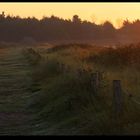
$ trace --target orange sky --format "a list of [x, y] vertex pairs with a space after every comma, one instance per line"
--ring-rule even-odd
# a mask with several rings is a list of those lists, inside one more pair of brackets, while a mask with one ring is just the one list
[[65, 19], [71, 19], [74, 14], [78, 14], [81, 19], [84, 20], [94, 21], [98, 24], [104, 22], [105, 20], [109, 20], [117, 27], [121, 26], [122, 20], [127, 18], [131, 21], [140, 18], [140, 3], [114, 3], [116, 2], [111, 3], [107, 2], [105, 3], [101, 2], [99, 3], [95, 2], [89, 3], [65, 3], [50, 3], [52, 2], [46, 3], [48, 2], [42, 3], [25, 3], [27, 2], [21, 3], [15, 3], [10, 2], [12, 3], [0, 3], [0, 12], [5, 11], [6, 15], [8, 14], [13, 15], [18, 15], [22, 17], [34, 16], [40, 19], [41, 18], [44, 16], [51, 16], [53, 13], [53, 15], [61, 17]]

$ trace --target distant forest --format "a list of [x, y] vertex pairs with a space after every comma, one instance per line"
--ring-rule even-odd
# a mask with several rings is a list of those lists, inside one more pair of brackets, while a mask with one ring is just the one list
[[73, 20], [66, 20], [52, 15], [51, 17], [44, 17], [40, 20], [39, 20], [34, 17], [22, 18], [18, 16], [13, 16], [7, 15], [6, 17], [3, 11], [0, 17], [0, 42], [20, 42], [26, 40], [33, 40], [37, 42], [55, 42], [72, 41], [81, 41], [98, 42], [123, 43], [140, 42], [140, 20], [136, 20], [133, 22], [129, 22], [128, 20], [124, 20], [123, 25], [120, 29], [116, 29], [112, 24], [111, 22], [107, 21], [102, 24], [98, 25], [93, 22], [94, 23], [87, 21], [82, 21], [79, 17], [78, 15], [74, 15], [72, 19]]

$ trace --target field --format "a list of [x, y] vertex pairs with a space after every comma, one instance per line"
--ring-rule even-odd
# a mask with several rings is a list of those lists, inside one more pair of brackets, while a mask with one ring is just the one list
[[[140, 85], [140, 44], [132, 44], [125, 46], [117, 46], [115, 48], [84, 44], [63, 44], [50, 47], [46, 45], [31, 46], [3, 47], [0, 48], [0, 78], [0, 119], [1, 125], [0, 130], [0, 134], [5, 135], [126, 135], [136, 135], [140, 134]], [[119, 80], [121, 88], [121, 96], [117, 100], [121, 100], [121, 106], [116, 105], [116, 97], [114, 97], [113, 80]], [[95, 83], [92, 83], [92, 76], [98, 73], [102, 75], [99, 81], [99, 86], [95, 87]]]

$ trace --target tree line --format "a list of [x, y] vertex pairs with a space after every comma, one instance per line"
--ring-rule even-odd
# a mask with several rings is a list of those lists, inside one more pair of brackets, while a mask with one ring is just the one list
[[86, 40], [93, 41], [110, 40], [115, 42], [132, 41], [139, 41], [140, 39], [140, 20], [137, 20], [133, 22], [129, 22], [128, 20], [124, 20], [123, 26], [119, 29], [116, 29], [111, 22], [107, 21], [106, 21], [102, 24], [98, 25], [93, 22], [86, 21], [86, 20], [82, 21], [79, 17], [78, 15], [74, 15], [72, 19], [73, 20], [68, 19], [64, 19], [57, 17], [53, 15], [50, 17], [44, 17], [40, 20], [34, 17], [22, 18], [18, 16], [13, 16], [7, 15], [6, 17], [4, 13], [3, 12], [0, 16], [0, 41], [9, 42], [19, 42], [25, 39], [26, 38], [31, 38], [36, 41], [39, 42], [48, 42], [59, 41], [68, 40], [66, 41], [75, 40]]

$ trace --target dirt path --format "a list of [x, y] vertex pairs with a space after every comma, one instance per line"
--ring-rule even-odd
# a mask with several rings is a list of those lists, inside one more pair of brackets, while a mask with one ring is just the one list
[[5, 49], [0, 49], [0, 135], [26, 135], [30, 134], [31, 128], [34, 126], [29, 126], [29, 121], [31, 117], [30, 113], [26, 110], [28, 96], [32, 93], [28, 90], [31, 84], [31, 80], [29, 75], [28, 77], [29, 70], [29, 66], [26, 59], [25, 58], [22, 54], [22, 49], [16, 48], [7, 48]]

